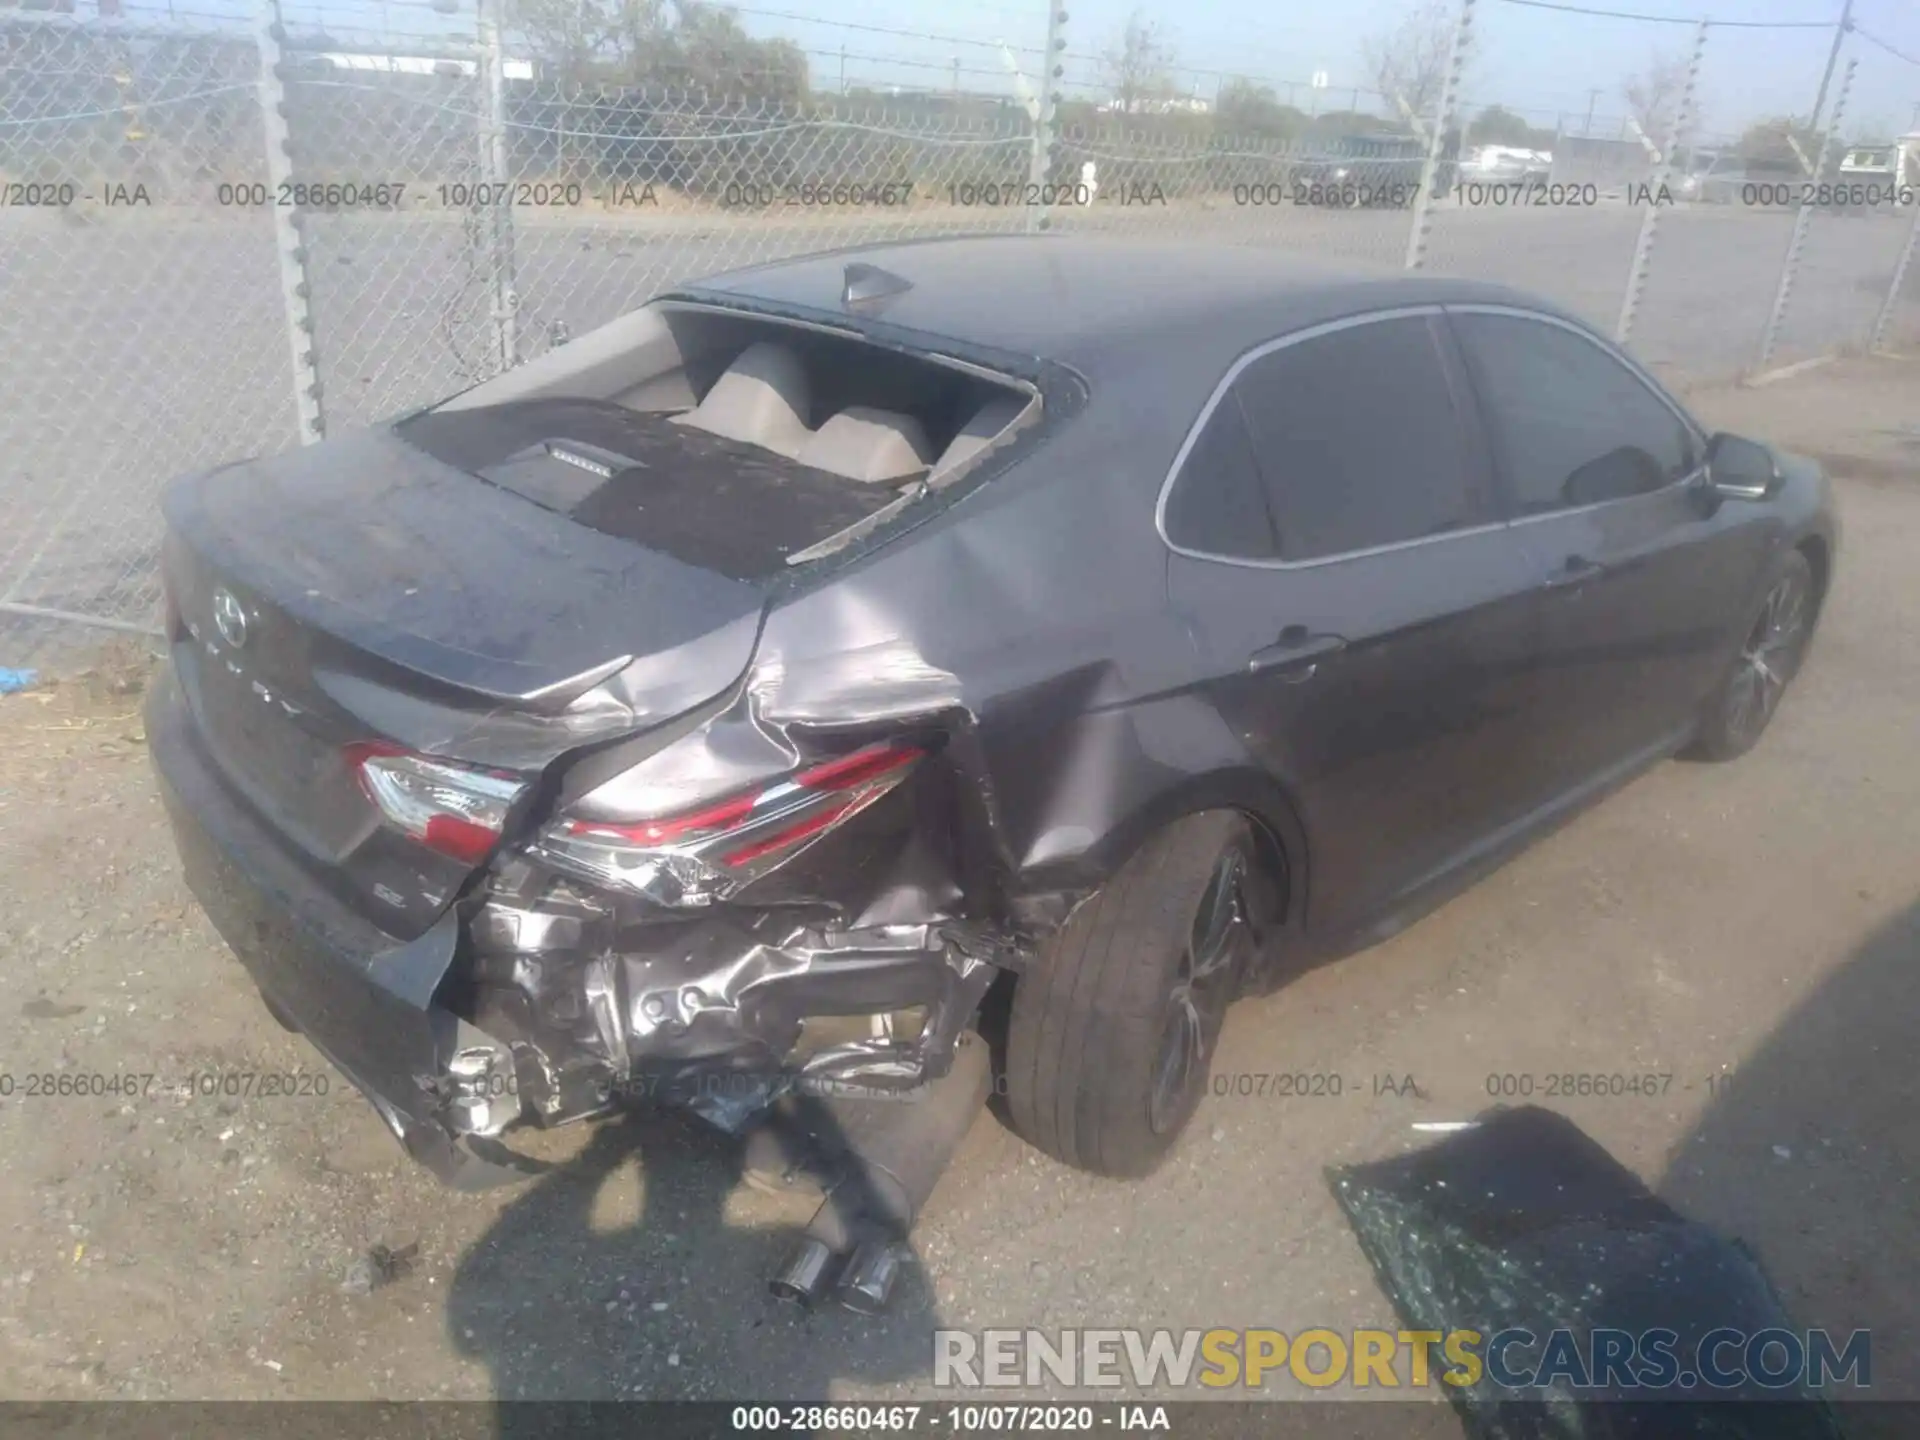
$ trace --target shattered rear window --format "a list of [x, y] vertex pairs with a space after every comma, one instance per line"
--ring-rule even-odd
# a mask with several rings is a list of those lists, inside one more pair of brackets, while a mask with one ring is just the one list
[[555, 397], [459, 411], [428, 411], [399, 423], [395, 433], [432, 456], [588, 527], [743, 581], [779, 575], [788, 557], [843, 531], [889, 503], [898, 492], [889, 486], [834, 475], [757, 447], [674, 422], [667, 413], [636, 411], [609, 401]]

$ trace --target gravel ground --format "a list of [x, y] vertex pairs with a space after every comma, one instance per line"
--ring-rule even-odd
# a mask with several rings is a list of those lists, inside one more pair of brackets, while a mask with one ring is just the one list
[[[404, 1160], [363, 1103], [300, 1040], [275, 1028], [181, 885], [147, 771], [132, 662], [0, 702], [0, 959], [13, 983], [0, 1007], [0, 1156], [0, 1397], [896, 1397], [928, 1393], [934, 1326], [1393, 1326], [1391, 1313], [1321, 1179], [1324, 1165], [1397, 1152], [1413, 1142], [1410, 1121], [1466, 1117], [1487, 1104], [1488, 1074], [1655, 1071], [1674, 1076], [1667, 1095], [1568, 1100], [1566, 1112], [1682, 1209], [1754, 1245], [1800, 1324], [1873, 1328], [1876, 1388], [1920, 1399], [1920, 1094], [1909, 1059], [1920, 1003], [1920, 773], [1911, 760], [1920, 675], [1912, 618], [1920, 606], [1920, 364], [1853, 361], [1759, 389], [1695, 394], [1704, 417], [1781, 437], [1838, 468], [1847, 534], [1837, 587], [1809, 665], [1761, 748], [1734, 766], [1662, 765], [1403, 935], [1234, 1011], [1215, 1068], [1221, 1077], [1307, 1071], [1346, 1076], [1343, 1099], [1212, 1098], [1164, 1169], [1134, 1185], [1093, 1180], [1042, 1159], [987, 1114], [978, 1121], [915, 1237], [919, 1260], [885, 1319], [776, 1307], [762, 1279], [808, 1207], [737, 1185], [726, 1147], [668, 1116], [541, 1136], [539, 1153], [564, 1165], [517, 1190], [455, 1196]], [[141, 1076], [134, 1094], [26, 1098], [26, 1076]], [[291, 1096], [200, 1094], [195, 1076], [307, 1076]], [[371, 1289], [365, 1258], [376, 1245], [414, 1257]], [[1414, 1077], [1418, 1094], [1374, 1097], [1372, 1076]]]

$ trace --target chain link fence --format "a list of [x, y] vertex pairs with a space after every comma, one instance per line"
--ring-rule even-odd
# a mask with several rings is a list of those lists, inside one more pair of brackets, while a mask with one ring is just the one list
[[[673, 282], [783, 256], [896, 238], [1042, 230], [1187, 237], [1503, 280], [1556, 298], [1612, 332], [1625, 323], [1643, 356], [1691, 378], [1719, 378], [1837, 348], [1900, 344], [1920, 336], [1920, 264], [1909, 264], [1920, 205], [1883, 204], [1862, 215], [1649, 197], [1679, 169], [1641, 140], [1564, 125], [1544, 178], [1568, 203], [1523, 203], [1461, 165], [1455, 83], [1416, 134], [1309, 140], [1225, 136], [1199, 117], [1098, 117], [1096, 124], [1037, 125], [1024, 104], [963, 95], [751, 101], [703, 92], [569, 85], [514, 57], [484, 13], [454, 11], [435, 34], [369, 46], [258, 23], [191, 28], [0, 11], [0, 666], [51, 663], [104, 629], [153, 630], [158, 489], [170, 476], [364, 425], [452, 392], [617, 316]], [[1466, 0], [1454, 75], [1477, 44], [1487, 0]]]

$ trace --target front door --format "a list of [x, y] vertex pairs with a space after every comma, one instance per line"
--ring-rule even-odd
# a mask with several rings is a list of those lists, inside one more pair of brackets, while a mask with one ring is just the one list
[[1498, 475], [1514, 520], [1511, 532], [1535, 564], [1539, 576], [1538, 711], [1555, 737], [1553, 790], [1568, 793], [1679, 738], [1690, 726], [1715, 679], [1766, 539], [1758, 527], [1710, 504], [1699, 481], [1705, 440], [1681, 412], [1607, 346], [1564, 322], [1509, 309], [1452, 307], [1449, 314], [1482, 406]]

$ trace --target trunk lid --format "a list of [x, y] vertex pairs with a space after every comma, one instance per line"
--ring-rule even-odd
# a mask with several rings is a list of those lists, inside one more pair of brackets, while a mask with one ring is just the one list
[[473, 870], [383, 824], [344, 747], [369, 740], [531, 776], [569, 749], [663, 723], [727, 690], [752, 660], [767, 588], [611, 535], [436, 459], [388, 431], [375, 431], [177, 481], [163, 501], [168, 530], [163, 552], [175, 665], [207, 751], [230, 782], [340, 896], [395, 935], [421, 934]]

